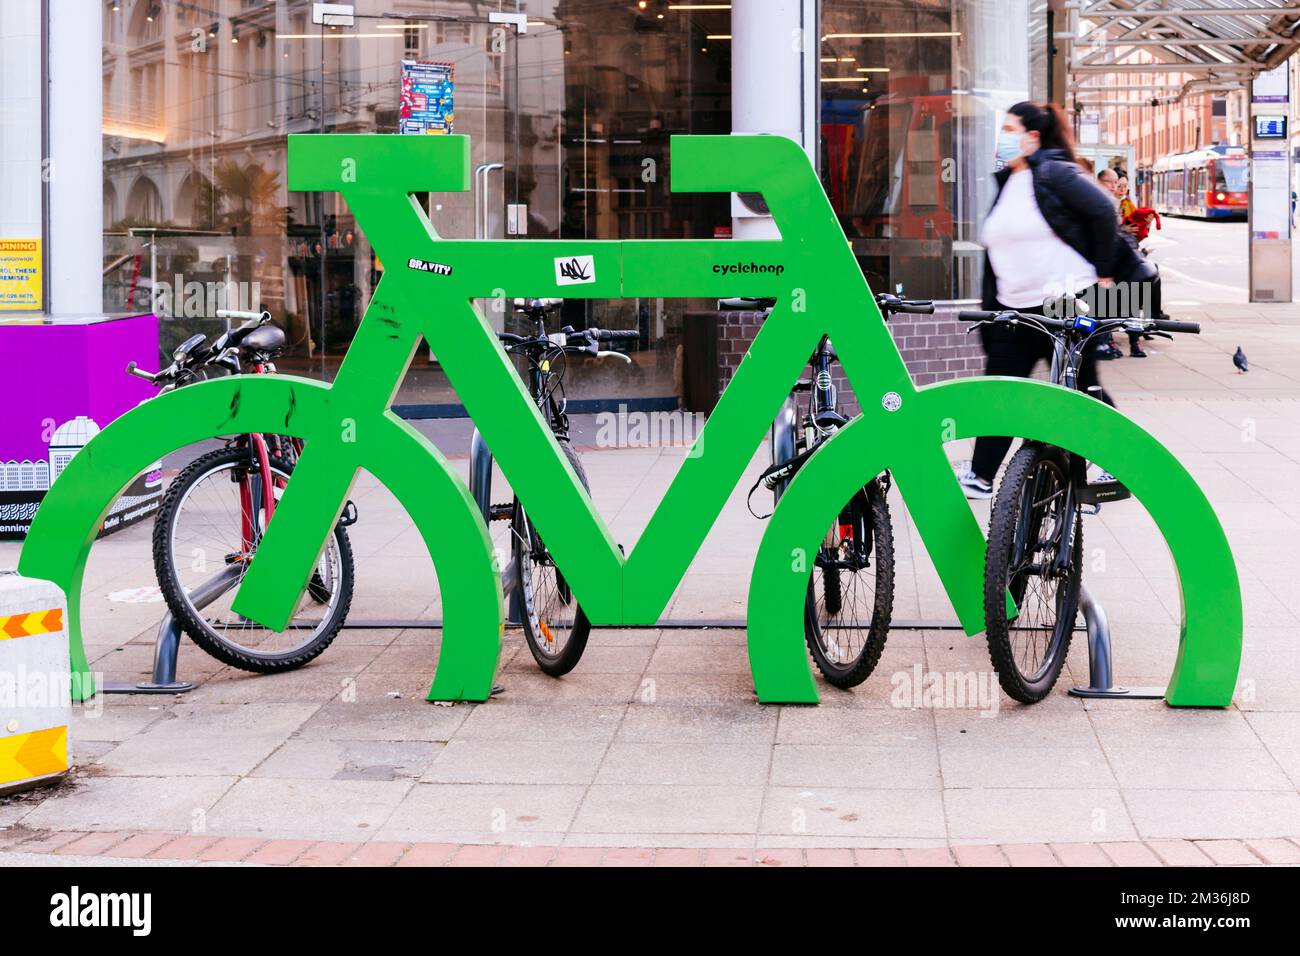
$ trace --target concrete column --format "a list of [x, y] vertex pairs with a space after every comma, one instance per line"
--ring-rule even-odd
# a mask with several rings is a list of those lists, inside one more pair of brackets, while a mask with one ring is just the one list
[[102, 310], [103, 221], [102, 102], [102, 22], [104, 3], [73, 0], [49, 0], [48, 51], [49, 192], [48, 278], [51, 315], [99, 314]]
[[[733, 0], [731, 16], [732, 54], [732, 132], [783, 135], [801, 144], [815, 160], [818, 124], [817, 85], [820, 43], [815, 0]], [[775, 238], [777, 234], [771, 218], [747, 215], [741, 199], [733, 196], [733, 237], [740, 239]]]

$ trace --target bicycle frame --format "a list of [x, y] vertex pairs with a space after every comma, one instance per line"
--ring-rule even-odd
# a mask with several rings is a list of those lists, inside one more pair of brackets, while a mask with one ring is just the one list
[[[763, 537], [750, 583], [747, 636], [755, 687], [761, 701], [817, 702], [817, 693], [802, 640], [809, 559], [841, 506], [871, 476], [890, 470], [966, 632], [982, 631], [984, 538], [949, 465], [943, 442], [984, 434], [1014, 434], [1071, 448], [1106, 467], [1147, 503], [1174, 556], [1183, 596], [1181, 647], [1167, 697], [1172, 704], [1229, 704], [1240, 654], [1241, 608], [1235, 565], [1214, 511], [1184, 468], [1152, 437], [1112, 408], [1054, 385], [1017, 379], [969, 379], [918, 388], [913, 384], [807, 156], [784, 137], [677, 136], [672, 143], [674, 191], [763, 193], [783, 237], [777, 240], [516, 241], [440, 239], [411, 193], [468, 190], [469, 146], [462, 136], [315, 135], [289, 138], [289, 188], [340, 191], [387, 268], [332, 386], [282, 375], [203, 383], [132, 411], [103, 430], [65, 470], [36, 517], [22, 560], [23, 573], [53, 579], [67, 591], [75, 658], [81, 671], [78, 592], [94, 522], [142, 464], [189, 441], [234, 430], [288, 433], [307, 439], [305, 448], [234, 603], [234, 611], [275, 629], [284, 628], [360, 468], [366, 467], [400, 499], [422, 532], [438, 571], [444, 606], [443, 644], [430, 698], [486, 700], [495, 671], [502, 623], [501, 587], [485, 525], [464, 483], [432, 445], [388, 408], [420, 338], [427, 340], [594, 625], [651, 625], [657, 620], [819, 339], [830, 334], [864, 411], [811, 455], [784, 493]], [[633, 550], [625, 556], [584, 494], [547, 424], [473, 300], [501, 296], [504, 281], [516, 295], [590, 298], [764, 296], [778, 300]], [[560, 265], [588, 257], [582, 283], [562, 282]], [[731, 276], [740, 260], [765, 267]]]

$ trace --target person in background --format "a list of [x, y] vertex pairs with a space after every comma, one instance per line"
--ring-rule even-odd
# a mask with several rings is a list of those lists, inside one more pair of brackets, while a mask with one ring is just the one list
[[1126, 172], [1121, 169], [1116, 171], [1117, 175], [1115, 188], [1116, 194], [1119, 198], [1118, 205], [1119, 218], [1122, 222], [1137, 207], [1129, 194], [1129, 182]]
[[1118, 179], [1118, 175], [1113, 167], [1107, 166], [1097, 173], [1097, 180], [1107, 195], [1110, 199], [1118, 214], [1119, 199], [1117, 191]]
[[[998, 191], [979, 237], [985, 249], [982, 309], [1008, 309], [1042, 315], [1047, 304], [1064, 291], [1085, 295], [1093, 285], [1112, 286], [1112, 271], [1119, 245], [1116, 206], [1081, 167], [1076, 159], [1067, 121], [1057, 106], [1024, 101], [1011, 106], [1006, 115], [998, 138], [997, 158], [1006, 165], [994, 175]], [[1050, 360], [1052, 344], [1047, 336], [1022, 326], [999, 323], [980, 327], [986, 357], [986, 374], [1028, 377], [1039, 360]], [[1012, 442], [1010, 437], [979, 437], [969, 469], [957, 476], [969, 498], [991, 498], [993, 480]], [[1082, 389], [1099, 386], [1094, 349], [1084, 354], [1078, 376]]]

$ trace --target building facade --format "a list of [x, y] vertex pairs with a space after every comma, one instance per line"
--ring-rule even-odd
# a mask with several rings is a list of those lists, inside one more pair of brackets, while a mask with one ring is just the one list
[[[636, 0], [356, 0], [351, 24], [316, 24], [310, 0], [82, 0], [102, 38], [94, 79], [102, 101], [103, 308], [107, 313], [159, 312], [163, 353], [195, 331], [217, 331], [212, 306], [227, 302], [265, 307], [287, 331], [292, 350], [281, 368], [326, 379], [333, 375], [384, 267], [339, 196], [286, 190], [286, 136], [295, 133], [397, 133], [403, 124], [403, 80], [416, 64], [439, 64], [451, 77], [440, 123], [472, 138], [475, 192], [419, 197], [442, 236], [532, 238], [726, 238], [740, 213], [726, 197], [671, 193], [668, 142], [672, 134], [733, 132], [732, 26], [737, 16], [763, 18], [771, 7], [760, 0], [702, 4]], [[811, 72], [801, 107], [813, 136], [807, 148], [871, 287], [942, 300], [970, 300], [980, 292], [978, 226], [991, 201], [994, 143], [1003, 110], [1017, 100], [1047, 96], [1047, 0], [805, 0], [806, 28], [771, 42], [798, 44]], [[570, 396], [665, 400], [684, 395], [687, 317], [708, 312], [711, 303], [660, 299], [567, 303], [563, 321], [640, 329], [632, 368], [573, 370]], [[426, 411], [456, 404], [434, 356], [418, 354], [396, 402]], [[966, 370], [966, 353], [956, 348], [957, 366], [938, 365], [951, 328], [901, 331], [928, 354], [913, 366], [922, 380]], [[499, 326], [511, 317], [488, 312]]]

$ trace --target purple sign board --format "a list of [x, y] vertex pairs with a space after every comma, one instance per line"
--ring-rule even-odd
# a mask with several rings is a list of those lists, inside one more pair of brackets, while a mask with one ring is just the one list
[[[0, 513], [0, 538], [24, 537], [43, 495], [78, 450], [105, 425], [155, 393], [149, 384], [124, 372], [129, 361], [151, 369], [158, 361], [158, 320], [153, 314], [114, 319], [98, 316], [67, 320], [0, 320], [0, 357], [6, 370], [0, 385]], [[138, 477], [113, 506], [100, 532], [112, 531], [156, 511], [161, 499], [161, 468], [157, 464]]]

